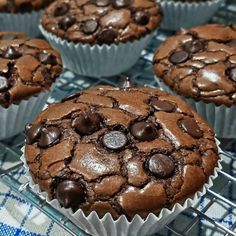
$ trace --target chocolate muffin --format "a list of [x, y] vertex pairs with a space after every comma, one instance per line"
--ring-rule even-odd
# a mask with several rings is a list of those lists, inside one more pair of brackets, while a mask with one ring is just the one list
[[218, 105], [225, 104], [223, 105], [231, 106], [236, 104], [236, 28], [233, 26], [226, 26], [214, 24], [210, 24], [208, 25], [200, 26], [189, 30], [185, 30], [175, 36], [169, 38], [162, 44], [155, 54], [153, 62], [154, 69], [157, 75], [162, 81], [179, 94], [183, 95], [188, 98], [199, 100]]
[[51, 199], [56, 198], [64, 208], [71, 208], [75, 211], [80, 208], [86, 215], [95, 210], [101, 218], [108, 212], [116, 219], [123, 214], [130, 220], [136, 213], [144, 218], [150, 213], [158, 214], [163, 207], [171, 208], [177, 201], [181, 203], [203, 187], [213, 173], [218, 161], [218, 153], [213, 133], [203, 120], [183, 101], [179, 98], [156, 89], [146, 88], [117, 88], [106, 86], [102, 86], [83, 91], [68, 98], [59, 103], [53, 104], [43, 111], [33, 123], [26, 126], [26, 137], [25, 156], [30, 172], [35, 183], [39, 184], [41, 190], [46, 192]]
[[0, 12], [15, 13], [21, 13], [30, 12], [35, 10], [39, 10], [44, 8], [54, 1], [52, 0], [13, 0], [0, 0]]
[[50, 90], [52, 84], [62, 71], [62, 63], [59, 55], [46, 41], [39, 39], [29, 39], [24, 34], [11, 32], [7, 33], [1, 32], [0, 35], [0, 105], [6, 108], [13, 104], [18, 104], [23, 100], [36, 95], [44, 91]]
[[93, 44], [108, 44], [131, 41], [139, 38], [153, 31], [160, 23], [162, 15], [159, 5], [156, 5], [155, 0], [149, 0], [145, 1], [139, 0], [84, 0], [80, 1], [66, 0], [68, 1], [60, 0], [49, 6], [43, 15], [42, 22], [43, 29], [69, 41]]

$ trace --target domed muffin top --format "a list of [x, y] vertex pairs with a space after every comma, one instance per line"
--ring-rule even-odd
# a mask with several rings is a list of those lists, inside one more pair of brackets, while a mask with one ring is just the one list
[[145, 218], [151, 212], [158, 214], [163, 207], [171, 207], [174, 203], [183, 201], [201, 188], [213, 172], [217, 164], [218, 154], [212, 131], [200, 117], [183, 101], [179, 98], [156, 89], [146, 88], [116, 88], [104, 86], [83, 91], [66, 99], [60, 103], [53, 104], [40, 114], [34, 123], [26, 126], [26, 132], [27, 142], [25, 150], [26, 160], [35, 183], [38, 183], [42, 191], [46, 191], [51, 198], [57, 198], [62, 206], [76, 210], [80, 207], [87, 214], [94, 210], [102, 217], [108, 211], [116, 218], [124, 213], [130, 220], [136, 213]]

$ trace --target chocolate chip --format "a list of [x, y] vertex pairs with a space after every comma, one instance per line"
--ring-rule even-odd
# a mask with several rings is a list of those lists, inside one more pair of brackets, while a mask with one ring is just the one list
[[98, 22], [95, 20], [88, 20], [84, 22], [82, 28], [82, 30], [84, 33], [90, 35], [88, 34], [92, 34], [97, 30], [98, 26]]
[[126, 77], [122, 78], [119, 82], [119, 87], [122, 88], [129, 88], [134, 86], [133, 83], [132, 83], [130, 78], [129, 77]]
[[201, 138], [203, 136], [203, 132], [200, 128], [196, 122], [193, 118], [186, 118], [179, 121], [180, 128], [181, 126], [185, 132], [186, 132], [194, 138]]
[[126, 138], [125, 134], [119, 131], [110, 131], [110, 132], [104, 135], [102, 141], [104, 146], [109, 149], [114, 150], [119, 150], [125, 146], [127, 142], [127, 138]]
[[236, 48], [236, 39], [235, 39], [233, 40], [232, 40], [225, 44], [228, 46]]
[[38, 146], [42, 148], [46, 148], [55, 144], [58, 142], [61, 134], [60, 129], [56, 127], [48, 127], [46, 128], [42, 128], [40, 134], [41, 132], [41, 134], [40, 138], [38, 142]]
[[153, 174], [158, 177], [165, 178], [170, 176], [173, 174], [175, 167], [175, 165], [172, 159], [166, 155], [160, 154], [156, 154], [152, 156], [151, 157], [146, 164], [146, 168]]
[[70, 16], [67, 16], [63, 18], [58, 22], [58, 26], [59, 24], [60, 29], [65, 30], [66, 30], [70, 27], [76, 22], [75, 18], [74, 18]]
[[143, 141], [150, 141], [154, 139], [158, 136], [158, 132], [156, 128], [152, 123], [146, 122], [140, 122], [133, 124], [131, 127], [131, 134], [137, 139]]
[[169, 60], [171, 62], [174, 64], [179, 64], [184, 62], [188, 60], [189, 56], [188, 52], [184, 51], [176, 51], [178, 52], [174, 52], [170, 55]]
[[42, 52], [38, 54], [39, 61], [44, 64], [56, 65], [57, 64], [56, 57], [53, 55], [47, 52]]
[[16, 48], [12, 46], [8, 46], [6, 50], [2, 52], [2, 57], [3, 57], [7, 59], [16, 59], [22, 56], [22, 55]]
[[75, 129], [76, 132], [82, 135], [85, 135], [90, 134], [96, 131], [100, 128], [101, 117], [96, 113], [89, 113], [87, 114], [82, 114], [73, 121], [72, 125]]
[[200, 51], [204, 49], [204, 45], [203, 42], [202, 42], [199, 40], [194, 40], [186, 42], [183, 46], [184, 50], [191, 53], [195, 53]]
[[129, 6], [131, 4], [132, 0], [113, 0], [112, 3], [113, 7], [117, 9], [123, 8]]
[[28, 124], [25, 126], [26, 142], [27, 144], [31, 144], [35, 142], [40, 136], [41, 128], [41, 126], [37, 124]]
[[151, 101], [151, 105], [158, 111], [172, 112], [175, 109], [175, 105], [172, 103], [168, 101], [164, 100], [160, 100], [156, 98], [152, 98]]
[[110, 1], [111, 0], [92, 0], [92, 2], [96, 5], [100, 7], [104, 7], [109, 5]]
[[19, 5], [19, 11], [24, 13], [25, 12], [31, 12], [33, 10], [33, 6], [31, 2], [26, 2]]
[[110, 29], [106, 29], [99, 33], [97, 40], [99, 45], [100, 44], [110, 44], [114, 43], [115, 38], [117, 37], [117, 32], [113, 31], [115, 30]]
[[81, 183], [75, 181], [69, 180], [64, 180], [63, 182], [59, 183], [56, 189], [56, 197], [60, 203], [63, 207], [68, 208], [78, 207], [79, 204], [85, 201], [85, 193], [84, 188]]
[[9, 88], [9, 84], [7, 78], [3, 76], [0, 76], [0, 92], [4, 92]]
[[69, 11], [70, 7], [70, 5], [66, 3], [63, 3], [61, 4], [55, 8], [54, 13], [54, 15], [55, 17], [64, 15]]
[[136, 11], [134, 15], [134, 18], [137, 23], [141, 25], [147, 25], [149, 21], [149, 13], [145, 11], [139, 10], [140, 11]]
[[226, 71], [226, 76], [227, 74], [229, 78], [235, 82], [236, 82], [236, 67], [231, 67], [233, 68], [228, 68]]

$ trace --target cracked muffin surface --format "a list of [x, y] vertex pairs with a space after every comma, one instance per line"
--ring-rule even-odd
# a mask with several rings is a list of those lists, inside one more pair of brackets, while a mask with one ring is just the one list
[[218, 161], [218, 152], [213, 133], [203, 120], [183, 101], [179, 98], [156, 89], [135, 87], [129, 88], [116, 88], [108, 86], [101, 86], [82, 91], [65, 99], [61, 102], [53, 104], [40, 114], [34, 123], [26, 126], [26, 135], [25, 158], [34, 182], [39, 184], [41, 190], [46, 191], [51, 199], [57, 198], [63, 208], [71, 208], [75, 211], [80, 208], [87, 214], [95, 210], [101, 218], [109, 211], [115, 220], [124, 213], [130, 220], [136, 213], [144, 218], [150, 213], [158, 214], [164, 206], [170, 208], [177, 202], [181, 203], [187, 198], [191, 196], [202, 187], [213, 173]]
[[160, 8], [154, 0], [87, 0], [73, 1], [75, 0], [59, 0], [52, 4], [46, 9], [41, 22], [44, 29], [60, 37], [69, 41], [93, 44], [109, 44], [130, 41], [141, 38], [142, 37], [156, 29], [162, 18], [162, 13]]
[[165, 41], [161, 45], [157, 50], [153, 60], [154, 69], [157, 75], [161, 80], [178, 93], [187, 97], [193, 98], [196, 100], [202, 100], [206, 102], [212, 102], [218, 105], [223, 104], [229, 106], [236, 104], [236, 30], [235, 26], [227, 26], [215, 24], [208, 24], [187, 30], [183, 30], [180, 34], [170, 37]]
[[18, 104], [22, 99], [26, 99], [32, 96], [36, 95], [42, 91], [50, 89], [51, 85], [60, 74], [62, 70], [62, 64], [60, 56], [45, 40], [39, 39], [31, 39], [26, 37], [23, 33], [7, 32], [1, 32], [0, 35], [0, 105], [4, 107], [8, 107], [12, 104]]

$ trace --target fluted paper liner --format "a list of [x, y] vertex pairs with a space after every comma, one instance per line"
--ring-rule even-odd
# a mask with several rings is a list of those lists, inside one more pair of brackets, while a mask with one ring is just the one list
[[43, 108], [46, 103], [46, 102], [49, 97], [51, 92], [49, 91], [44, 91], [35, 96], [33, 96], [25, 100], [23, 100], [18, 104], [11, 104], [8, 108], [4, 108], [0, 106], [0, 122], [1, 120], [0, 129], [0, 140], [6, 139], [14, 136], [18, 134], [24, 130], [26, 124], [32, 122]]
[[213, 0], [194, 2], [184, 2], [172, 0], [156, 0], [161, 6], [164, 14], [164, 18], [160, 28], [162, 28], [170, 30], [177, 30], [181, 28], [189, 28], [200, 25], [209, 21], [212, 16], [214, 15], [221, 5], [225, 0]]
[[158, 231], [162, 228], [168, 223], [172, 221], [175, 217], [187, 208], [196, 204], [209, 188], [213, 186], [213, 181], [218, 175], [218, 171], [223, 168], [220, 163], [224, 155], [222, 151], [219, 147], [219, 142], [217, 139], [216, 142], [218, 147], [219, 157], [218, 165], [214, 170], [214, 174], [210, 176], [208, 182], [203, 185], [202, 189], [194, 194], [192, 198], [189, 198], [184, 201], [183, 204], [177, 203], [170, 209], [164, 208], [161, 211], [159, 215], [155, 215], [151, 212], [145, 220], [140, 217], [139, 215], [135, 215], [130, 223], [124, 215], [120, 216], [117, 220], [113, 220], [113, 219], [110, 213], [106, 213], [104, 217], [100, 219], [95, 211], [91, 212], [87, 217], [80, 208], [74, 214], [71, 209], [66, 209], [61, 207], [57, 199], [50, 200], [46, 192], [42, 192], [39, 187], [39, 185], [34, 183], [30, 175], [28, 166], [24, 157], [24, 148], [22, 148], [23, 154], [21, 157], [21, 161], [24, 163], [24, 167], [26, 170], [26, 177], [28, 178], [31, 189], [42, 197], [52, 206], [68, 217], [71, 221], [84, 231], [89, 234], [97, 236], [140, 236], [149, 235], [154, 233]]
[[60, 52], [63, 61], [63, 65], [70, 70], [80, 75], [94, 77], [98, 78], [101, 77], [107, 77], [117, 75], [127, 70], [135, 64], [139, 58], [143, 49], [144, 49], [153, 36], [153, 33], [149, 33], [149, 34], [137, 40], [131, 42], [107, 45], [94, 45], [79, 43], [69, 42], [47, 31], [40, 25], [39, 27], [42, 33], [52, 46]]
[[208, 124], [214, 131], [215, 132], [217, 137], [220, 138], [225, 138], [232, 139], [236, 138], [236, 119], [235, 121], [236, 115], [236, 105], [233, 105], [229, 107], [225, 105], [222, 105], [218, 106], [213, 103], [207, 103], [203, 101], [197, 101], [191, 98], [187, 98], [182, 95], [179, 94], [173, 90], [167, 85], [156, 77], [155, 78], [160, 88], [161, 89], [170, 93], [181, 96], [181, 98], [185, 100], [195, 111], [200, 114], [200, 115]]
[[40, 31], [38, 28], [38, 26], [43, 10], [38, 10], [40, 11], [34, 11], [27, 13], [0, 13], [0, 31], [7, 31], [24, 32], [30, 37], [35, 37], [41, 35]]

